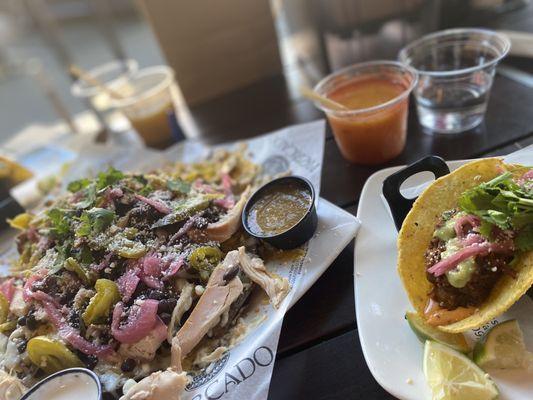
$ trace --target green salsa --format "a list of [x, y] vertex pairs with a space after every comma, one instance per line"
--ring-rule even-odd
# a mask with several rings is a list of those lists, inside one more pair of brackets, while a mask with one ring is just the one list
[[[465, 286], [468, 282], [475, 271], [476, 267], [475, 261], [472, 257], [458, 264], [455, 268], [451, 270], [446, 272], [446, 276], [449, 283], [453, 286], [457, 288], [461, 288]], [[450, 239], [446, 244], [446, 249], [441, 255], [442, 259], [448, 258], [461, 249], [458, 239]]]
[[307, 213], [311, 204], [312, 199], [309, 191], [294, 183], [287, 183], [289, 184], [277, 185], [265, 189], [261, 196], [252, 206], [248, 214], [248, 225], [250, 229], [254, 234], [264, 236], [273, 236], [287, 231], [297, 224]]

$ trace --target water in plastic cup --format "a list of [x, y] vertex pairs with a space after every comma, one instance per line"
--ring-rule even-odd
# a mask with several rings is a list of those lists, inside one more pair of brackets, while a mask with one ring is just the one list
[[418, 71], [419, 80], [414, 92], [420, 124], [431, 131], [441, 133], [458, 133], [475, 127], [483, 121], [497, 63], [506, 55], [510, 47], [510, 42], [505, 36], [489, 30], [479, 29], [451, 29], [430, 34], [410, 44], [400, 51], [399, 56], [400, 61], [413, 67]]

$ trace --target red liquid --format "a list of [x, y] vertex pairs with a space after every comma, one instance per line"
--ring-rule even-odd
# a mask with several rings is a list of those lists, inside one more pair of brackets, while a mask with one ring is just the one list
[[[375, 111], [371, 111], [349, 116], [342, 116], [332, 113], [328, 114], [328, 118], [341, 152], [346, 159], [354, 163], [367, 164], [379, 164], [389, 160], [400, 154], [405, 146], [408, 104], [408, 97], [392, 105]], [[330, 98], [352, 110], [363, 109], [381, 105], [395, 98], [404, 92], [408, 88], [402, 83], [395, 81], [392, 75], [390, 79], [381, 77], [357, 77], [326, 95]]]

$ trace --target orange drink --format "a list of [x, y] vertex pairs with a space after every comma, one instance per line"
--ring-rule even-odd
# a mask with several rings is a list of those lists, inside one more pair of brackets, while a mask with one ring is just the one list
[[325, 78], [315, 87], [315, 91], [319, 94], [327, 97], [344, 106], [346, 110], [328, 108], [317, 103], [317, 106], [325, 112], [342, 155], [350, 162], [369, 165], [383, 163], [399, 155], [405, 148], [409, 94], [416, 84], [417, 80], [416, 72], [412, 69], [396, 62], [378, 61], [351, 66]]

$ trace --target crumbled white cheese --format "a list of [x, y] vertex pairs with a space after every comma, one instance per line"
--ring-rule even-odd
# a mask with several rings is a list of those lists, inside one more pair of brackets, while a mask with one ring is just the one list
[[205, 289], [204, 287], [200, 285], [196, 285], [194, 289], [195, 290], [195, 294], [198, 296], [200, 296], [204, 293]]

